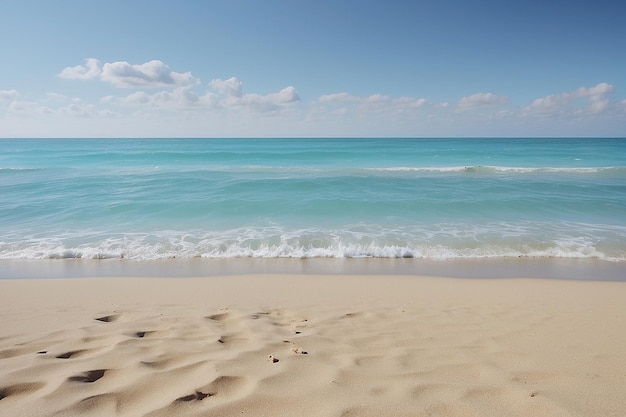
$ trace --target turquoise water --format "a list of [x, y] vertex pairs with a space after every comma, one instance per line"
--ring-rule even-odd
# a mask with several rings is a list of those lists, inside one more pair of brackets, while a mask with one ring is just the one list
[[159, 259], [163, 258], [310, 257], [409, 257], [435, 259], [530, 257], [590, 258], [626, 262], [626, 139], [519, 139], [8, 139], [0, 140], [0, 259], [89, 258]]

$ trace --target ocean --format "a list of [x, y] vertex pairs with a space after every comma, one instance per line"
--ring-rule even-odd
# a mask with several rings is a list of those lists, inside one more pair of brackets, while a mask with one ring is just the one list
[[208, 258], [415, 258], [431, 260], [537, 258], [591, 259], [616, 263], [626, 262], [626, 139], [581, 138], [329, 139], [267, 139], [0, 139], [0, 259], [123, 259], [136, 260]]

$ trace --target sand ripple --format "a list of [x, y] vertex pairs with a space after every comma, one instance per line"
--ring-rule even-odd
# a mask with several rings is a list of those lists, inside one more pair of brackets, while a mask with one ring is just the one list
[[[335, 305], [261, 309], [257, 306], [213, 309], [211, 305], [161, 305], [157, 308], [130, 307], [117, 311], [62, 310], [42, 312], [38, 319], [51, 321], [48, 329], [37, 331], [12, 327], [0, 340], [0, 416], [126, 416], [131, 417], [212, 416], [431, 416], [454, 417], [482, 416], [556, 417], [563, 416], [611, 416], [626, 410], [625, 359], [618, 344], [606, 343], [623, 339], [624, 309], [616, 304], [594, 304], [595, 314], [575, 302], [555, 306], [534, 304], [512, 297], [506, 303], [458, 298], [443, 304], [405, 303], [401, 306]], [[12, 314], [0, 316], [5, 329]], [[76, 323], [67, 326], [58, 324], [71, 317]], [[599, 327], [595, 317], [605, 319]]]

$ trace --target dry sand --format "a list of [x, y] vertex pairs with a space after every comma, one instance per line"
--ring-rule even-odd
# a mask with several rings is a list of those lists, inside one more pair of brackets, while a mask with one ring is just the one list
[[113, 278], [49, 280], [0, 280], [0, 416], [331, 416], [581, 416], [626, 416], [626, 283], [608, 282], [509, 279], [504, 280], [454, 279], [407, 276], [282, 276], [250, 275], [183, 279]]

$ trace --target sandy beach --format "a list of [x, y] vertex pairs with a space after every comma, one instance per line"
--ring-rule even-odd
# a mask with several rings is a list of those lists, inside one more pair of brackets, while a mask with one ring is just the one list
[[0, 279], [0, 416], [329, 416], [561, 416], [626, 416], [626, 283], [531, 279], [462, 279], [400, 275], [252, 275], [169, 278]]

